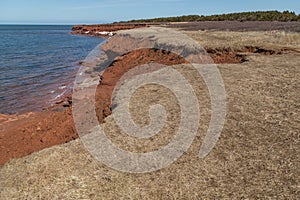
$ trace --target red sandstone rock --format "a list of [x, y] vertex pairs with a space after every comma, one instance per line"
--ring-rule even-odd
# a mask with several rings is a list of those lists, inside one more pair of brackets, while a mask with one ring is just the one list
[[98, 25], [77, 25], [73, 26], [71, 34], [92, 35], [90, 36], [112, 36], [116, 31], [120, 30], [124, 30], [138, 28], [146, 27], [149, 25], [145, 24], [102, 24]]

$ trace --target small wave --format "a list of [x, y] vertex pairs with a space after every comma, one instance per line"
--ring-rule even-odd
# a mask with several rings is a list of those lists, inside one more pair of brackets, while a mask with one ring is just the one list
[[[2, 62], [0, 68], [0, 83], [1, 87], [0, 94], [0, 112], [21, 112], [26, 111], [39, 110], [47, 104], [60, 98], [72, 91], [73, 82], [77, 72], [77, 68], [81, 67], [77, 64], [79, 60], [83, 60], [90, 51], [104, 39], [93, 37], [78, 37], [68, 34], [70, 27], [61, 26], [57, 27], [37, 26], [2, 26], [0, 28], [8, 31], [0, 31], [0, 35], [5, 37], [0, 37], [0, 50], [1, 48], [0, 59]], [[9, 35], [9, 37], [4, 36]]]
[[59, 89], [64, 89], [68, 86], [60, 86]]
[[66, 93], [66, 90], [56, 96], [54, 99], [55, 100], [59, 99], [61, 97]]

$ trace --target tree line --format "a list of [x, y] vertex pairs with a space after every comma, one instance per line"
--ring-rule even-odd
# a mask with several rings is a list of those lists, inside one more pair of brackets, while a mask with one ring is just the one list
[[188, 15], [172, 17], [165, 17], [149, 19], [141, 19], [128, 21], [126, 22], [137, 23], [143, 23], [147, 22], [151, 23], [168, 22], [185, 22], [206, 21], [280, 21], [284, 22], [291, 21], [300, 21], [300, 14], [296, 16], [295, 12], [287, 11], [280, 12], [278, 11], [257, 11], [253, 12], [245, 12], [226, 14], [212, 15], [208, 16], [200, 15]]

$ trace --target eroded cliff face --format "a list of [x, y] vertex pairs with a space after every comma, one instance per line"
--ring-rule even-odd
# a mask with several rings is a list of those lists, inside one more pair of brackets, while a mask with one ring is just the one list
[[[71, 94], [64, 97], [53, 106], [42, 112], [31, 112], [20, 115], [0, 115], [0, 166], [7, 162], [12, 158], [19, 158], [40, 150], [56, 145], [66, 143], [79, 137], [78, 136], [73, 120], [72, 113], [72, 97]], [[111, 114], [111, 100], [113, 91], [116, 84], [123, 74], [135, 67], [151, 62], [160, 63], [167, 66], [177, 64], [186, 63], [185, 59], [173, 53], [155, 49], [139, 49], [118, 57], [111, 64], [104, 72], [102, 76], [102, 80], [99, 84], [96, 91], [96, 101], [95, 106], [98, 119], [100, 123], [103, 123], [105, 118]], [[237, 63], [239, 62], [234, 53], [230, 51], [229, 56], [220, 50], [216, 51], [208, 50], [216, 63]]]
[[[66, 96], [54, 106], [43, 112], [31, 112], [20, 115], [0, 115], [0, 166], [13, 158], [19, 158], [40, 150], [59, 144], [66, 143], [79, 137], [78, 136], [73, 120], [72, 113], [72, 96]], [[96, 102], [95, 106], [99, 122], [103, 123], [105, 118], [111, 114], [110, 107], [112, 93], [115, 85], [121, 76], [130, 69], [143, 64], [153, 61], [167, 65], [169, 65], [186, 62], [185, 60], [179, 56], [172, 53], [165, 52], [161, 50], [149, 49], [141, 49], [129, 53], [120, 57], [111, 64], [104, 73], [101, 83], [98, 85], [96, 93]]]
[[[40, 150], [59, 144], [65, 143], [78, 138], [77, 132], [73, 122], [72, 109], [72, 99], [71, 95], [65, 97], [53, 107], [43, 112], [27, 113], [20, 115], [0, 115], [0, 166], [13, 158], [19, 158]], [[103, 123], [105, 118], [111, 114], [111, 99], [114, 88], [120, 77], [132, 68], [151, 62], [160, 63], [166, 65], [171, 65], [185, 63], [183, 58], [175, 54], [161, 50], [153, 49], [139, 49], [118, 57], [112, 62], [102, 75], [102, 80], [97, 87], [95, 103], [96, 112], [99, 122]], [[254, 46], [245, 46], [239, 49], [225, 48], [205, 48], [208, 53], [216, 64], [231, 63], [241, 63], [247, 61], [247, 54], [254, 54], [271, 55], [282, 54], [297, 51], [291, 48], [284, 48], [275, 50]], [[147, 25], [134, 25], [86, 25], [74, 26], [71, 33], [78, 34], [92, 35], [98, 32], [110, 32], [120, 30], [146, 27]], [[84, 32], [91, 31], [88, 33]]]
[[71, 34], [77, 34], [95, 36], [110, 36], [114, 35], [116, 31], [121, 30], [135, 29], [136, 28], [148, 27], [148, 25], [146, 24], [101, 24], [97, 25], [76, 25], [72, 27], [72, 31]]

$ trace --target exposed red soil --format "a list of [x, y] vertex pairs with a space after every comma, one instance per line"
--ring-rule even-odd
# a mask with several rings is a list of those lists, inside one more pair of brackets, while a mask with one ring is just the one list
[[[42, 112], [28, 113], [16, 116], [17, 115], [1, 115], [0, 118], [0, 165], [2, 165], [10, 159], [15, 158], [22, 157], [31, 153], [59, 144], [65, 143], [77, 138], [78, 138], [72, 117], [72, 111], [70, 106], [72, 102], [69, 96], [67, 99], [62, 100], [55, 106], [46, 111]], [[96, 99], [96, 109], [100, 123], [102, 123], [105, 117], [110, 114], [110, 108], [111, 96], [115, 85], [121, 76], [130, 69], [138, 65], [148, 63], [151, 61], [167, 65], [169, 65], [186, 62], [185, 60], [177, 55], [160, 50], [149, 49], [145, 49], [131, 52], [119, 58], [104, 72], [102, 81], [97, 88]]]
[[77, 34], [95, 36], [99, 36], [98, 32], [115, 32], [119, 30], [125, 30], [139, 28], [146, 27], [149, 25], [145, 24], [101, 24], [97, 25], [76, 25], [72, 27], [72, 31], [71, 34]]
[[240, 49], [224, 48], [206, 48], [207, 53], [210, 55], [216, 64], [229, 63], [242, 63], [247, 61], [246, 54], [247, 53], [251, 53], [265, 55], [276, 55], [281, 54], [285, 52], [297, 52], [297, 50], [290, 48], [285, 48], [273, 50], [274, 49], [265, 49], [260, 47], [254, 46], [246, 46]]
[[246, 56], [243, 54], [241, 54], [237, 51], [233, 50], [229, 48], [225, 48], [221, 49], [206, 49], [207, 53], [211, 56], [214, 61], [214, 63], [218, 64], [225, 63], [241, 63], [246, 61]]
[[57, 144], [61, 144], [72, 140], [78, 137], [75, 130], [73, 122], [72, 117], [71, 109], [67, 109], [63, 111], [48, 111], [44, 112], [28, 113], [16, 116], [17, 115], [2, 115], [0, 119], [1, 123], [0, 138], [0, 166], [6, 162], [11, 158], [15, 158], [24, 156], [29, 154]]
[[111, 108], [110, 110], [112, 94], [116, 84], [119, 80], [126, 72], [135, 67], [141, 65], [152, 62], [161, 64], [166, 65], [174, 65], [176, 64], [187, 63], [187, 61], [181, 57], [173, 53], [167, 52], [163, 50], [149, 49], [139, 49], [141, 50], [136, 50], [129, 53], [118, 58], [110, 67], [106, 69], [102, 76], [102, 81], [98, 86], [96, 92], [96, 111], [99, 122], [103, 122], [104, 118], [111, 114]]
[[[68, 142], [78, 137], [72, 117], [72, 111], [71, 107], [72, 101], [70, 96], [61, 101], [55, 106], [48, 109], [47, 111], [31, 113], [27, 113], [20, 115], [0, 115], [0, 166], [12, 158], [18, 158], [43, 149], [59, 144]], [[112, 93], [116, 84], [123, 74], [129, 70], [139, 65], [154, 62], [166, 65], [172, 65], [186, 62], [183, 58], [175, 54], [161, 50], [151, 49], [139, 49], [119, 57], [107, 68], [103, 74], [101, 83], [98, 85], [96, 93], [96, 110], [100, 124], [104, 121], [104, 118], [111, 114], [110, 106]], [[208, 52], [216, 63], [239, 63], [244, 61], [245, 57], [238, 52], [230, 49], [208, 49]], [[244, 51], [248, 52], [261, 53], [267, 52], [267, 55], [276, 53], [276, 51], [267, 51], [254, 47], [245, 47]]]

